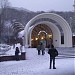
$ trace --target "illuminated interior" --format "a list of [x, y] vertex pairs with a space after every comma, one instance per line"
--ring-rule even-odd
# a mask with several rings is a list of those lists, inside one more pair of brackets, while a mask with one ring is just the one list
[[32, 48], [33, 46], [34, 48], [38, 46], [37, 45], [41, 42], [46, 46], [44, 47], [48, 47], [48, 46], [52, 40], [53, 38], [52, 30], [46, 25], [44, 24], [40, 24], [35, 27], [34, 28], [32, 32], [31, 39]]

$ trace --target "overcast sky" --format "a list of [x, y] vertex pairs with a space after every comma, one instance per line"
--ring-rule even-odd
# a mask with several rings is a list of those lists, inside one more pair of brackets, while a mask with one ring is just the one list
[[73, 8], [74, 0], [10, 0], [8, 1], [12, 3], [10, 4], [14, 7], [22, 7], [32, 11], [48, 11], [52, 10], [59, 11], [73, 11]]

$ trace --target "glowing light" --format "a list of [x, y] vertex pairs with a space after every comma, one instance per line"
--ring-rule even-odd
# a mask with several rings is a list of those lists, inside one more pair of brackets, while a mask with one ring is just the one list
[[53, 35], [48, 35], [49, 38], [53, 37], [51, 36]]
[[44, 37], [41, 37], [41, 39], [44, 39]]
[[43, 32], [47, 35], [46, 31], [41, 31], [37, 34], [40, 35], [41, 32]]
[[35, 38], [35, 40], [38, 40], [38, 38]]

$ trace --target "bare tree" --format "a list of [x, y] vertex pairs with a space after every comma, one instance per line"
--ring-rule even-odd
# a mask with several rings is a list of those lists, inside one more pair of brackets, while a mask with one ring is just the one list
[[9, 4], [8, 0], [0, 0], [0, 36], [1, 38], [2, 29], [3, 31], [4, 21], [4, 12], [5, 12], [7, 7], [9, 7], [10, 3]]

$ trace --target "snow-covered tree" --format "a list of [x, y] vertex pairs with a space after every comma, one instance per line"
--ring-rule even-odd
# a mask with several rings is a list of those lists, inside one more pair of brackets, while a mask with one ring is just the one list
[[[4, 24], [5, 20], [4, 17], [6, 13], [6, 8], [9, 7], [10, 2], [9, 4], [8, 0], [0, 0], [0, 38], [3, 31]], [[5, 13], [4, 14], [4, 12], [5, 12]]]

